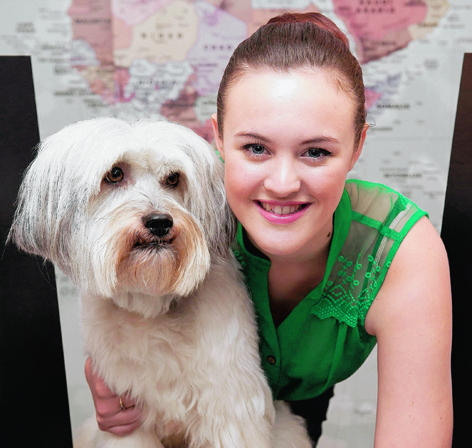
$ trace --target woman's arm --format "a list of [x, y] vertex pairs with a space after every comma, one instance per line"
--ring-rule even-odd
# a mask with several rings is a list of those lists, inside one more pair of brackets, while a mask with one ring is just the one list
[[375, 448], [421, 448], [450, 447], [452, 442], [452, 430], [453, 422], [451, 373], [450, 366], [452, 331], [452, 309], [449, 270], [446, 251], [440, 238], [428, 219], [422, 218], [410, 231], [401, 245], [392, 263], [380, 292], [369, 310], [366, 320], [366, 330], [378, 338], [378, 365], [379, 380]]
[[[85, 372], [87, 381], [90, 387], [96, 412], [96, 418], [100, 430], [109, 432], [115, 435], [122, 436], [130, 434], [140, 426], [141, 412], [128, 397], [122, 397], [120, 402], [120, 397], [116, 396], [108, 387], [103, 380], [93, 371], [91, 358], [87, 358], [85, 365]], [[122, 404], [124, 409], [121, 409]]]

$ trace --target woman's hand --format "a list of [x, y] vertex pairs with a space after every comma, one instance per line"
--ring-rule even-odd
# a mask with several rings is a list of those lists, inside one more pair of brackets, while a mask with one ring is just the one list
[[85, 368], [85, 375], [91, 391], [96, 412], [96, 417], [99, 429], [120, 436], [125, 436], [135, 431], [140, 425], [141, 411], [130, 398], [125, 396], [121, 397], [114, 394], [105, 383], [102, 378], [93, 372], [91, 358], [86, 359]]

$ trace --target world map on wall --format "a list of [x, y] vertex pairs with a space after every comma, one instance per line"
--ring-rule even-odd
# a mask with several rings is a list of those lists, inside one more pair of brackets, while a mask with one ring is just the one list
[[[109, 103], [121, 102], [148, 113], [158, 113], [171, 120], [186, 124], [208, 140], [212, 139], [210, 117], [216, 108], [216, 93], [225, 65], [236, 46], [270, 18], [288, 10], [321, 12], [315, 1], [295, 0], [287, 2], [274, 0], [215, 0], [189, 2], [184, 0], [136, 1], [124, 0], [73, 0], [67, 12], [71, 19], [72, 34], [71, 64], [87, 81], [92, 91]], [[428, 2], [421, 0], [333, 0], [333, 11], [353, 38], [358, 59], [363, 64], [380, 59], [396, 51], [406, 48], [411, 41], [423, 38], [438, 25], [450, 6], [446, 0]], [[383, 100], [382, 84], [366, 88], [367, 108], [371, 108]]]
[[17, 0], [0, 4], [0, 55], [30, 55], [32, 60], [41, 137], [45, 137], [71, 122], [96, 116], [111, 115], [126, 119], [144, 117], [163, 118], [186, 125], [209, 141], [213, 140], [210, 117], [215, 112], [218, 85], [230, 56], [237, 45], [272, 17], [288, 11], [318, 11], [330, 18], [347, 34], [352, 50], [362, 65], [366, 90], [366, 103], [370, 128], [363, 155], [351, 175], [367, 180], [385, 183], [405, 194], [429, 211], [436, 228], [440, 226], [463, 53], [472, 51], [472, 3], [468, 0], [49, 0], [43, 3], [32, 0]]

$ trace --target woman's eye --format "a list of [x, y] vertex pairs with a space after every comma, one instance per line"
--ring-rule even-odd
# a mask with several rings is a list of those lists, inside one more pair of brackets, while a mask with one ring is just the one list
[[264, 146], [257, 144], [249, 144], [244, 146], [244, 149], [255, 155], [261, 155], [265, 153], [266, 152], [266, 148]]
[[117, 167], [113, 167], [107, 174], [105, 178], [108, 182], [112, 183], [116, 183], [120, 182], [123, 178], [124, 174], [121, 168]]
[[263, 154], [265, 150], [265, 148], [263, 146], [259, 145], [253, 145], [251, 149], [254, 154]]
[[178, 172], [174, 172], [174, 173], [169, 174], [166, 179], [166, 185], [168, 186], [175, 187], [177, 186], [179, 182], [180, 176]]
[[310, 158], [314, 159], [318, 159], [322, 157], [325, 157], [330, 155], [332, 154], [328, 151], [320, 148], [310, 148], [305, 154]]

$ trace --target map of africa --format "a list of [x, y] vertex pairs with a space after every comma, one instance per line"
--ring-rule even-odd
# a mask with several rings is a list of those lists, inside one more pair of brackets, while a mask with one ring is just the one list
[[[472, 2], [468, 0], [47, 0], [17, 0], [0, 3], [0, 55], [31, 55], [40, 132], [42, 139], [72, 122], [96, 116], [112, 115], [126, 119], [143, 117], [164, 118], [184, 124], [209, 141], [213, 140], [209, 117], [216, 111], [217, 89], [225, 66], [235, 47], [268, 19], [286, 11], [319, 11], [333, 20], [348, 36], [352, 50], [362, 64], [366, 90], [366, 102], [370, 127], [362, 156], [351, 175], [358, 178], [387, 184], [408, 196], [429, 212], [431, 220], [439, 231], [441, 223], [463, 55], [472, 51]], [[351, 379], [338, 387], [319, 448], [351, 448], [371, 446], [375, 419], [375, 362], [371, 361]], [[83, 362], [77, 319], [76, 291], [59, 271], [57, 277], [73, 429], [90, 413], [90, 396], [83, 379]]]

